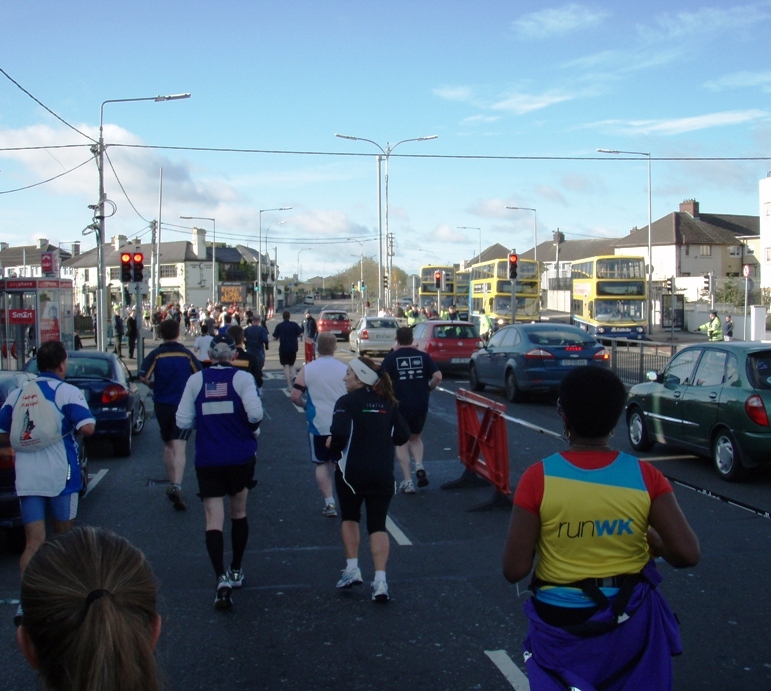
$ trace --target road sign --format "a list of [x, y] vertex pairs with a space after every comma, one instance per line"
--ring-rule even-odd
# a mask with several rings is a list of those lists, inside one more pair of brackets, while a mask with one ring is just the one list
[[750, 275], [750, 266], [745, 264], [743, 267], [743, 276], [747, 279]]

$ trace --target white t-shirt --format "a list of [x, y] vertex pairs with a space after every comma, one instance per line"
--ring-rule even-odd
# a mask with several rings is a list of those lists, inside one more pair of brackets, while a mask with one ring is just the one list
[[347, 370], [347, 366], [332, 356], [322, 356], [304, 366], [304, 377], [307, 394], [306, 415], [308, 423], [309, 432], [318, 436], [325, 436], [330, 434], [330, 428], [335, 404], [339, 398], [347, 393], [343, 379]]
[[204, 358], [208, 358], [208, 352], [210, 343], [213, 339], [213, 335], [203, 335], [196, 338], [193, 346], [199, 359]]

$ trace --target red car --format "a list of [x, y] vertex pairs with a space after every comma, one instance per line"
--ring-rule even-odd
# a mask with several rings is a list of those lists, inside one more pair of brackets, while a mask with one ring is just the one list
[[317, 326], [319, 333], [324, 332], [328, 332], [332, 333], [339, 339], [344, 340], [348, 340], [351, 330], [351, 323], [347, 312], [343, 310], [322, 310], [317, 321]]
[[471, 355], [476, 351], [480, 337], [476, 326], [472, 322], [462, 321], [429, 320], [415, 325], [413, 329], [413, 346], [418, 349], [427, 352], [442, 370], [454, 369], [467, 371]]

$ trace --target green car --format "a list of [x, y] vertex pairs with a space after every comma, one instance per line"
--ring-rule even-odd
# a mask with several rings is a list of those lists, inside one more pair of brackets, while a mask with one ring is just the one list
[[648, 382], [634, 385], [629, 392], [626, 410], [626, 418], [630, 443], [636, 451], [648, 451], [656, 442], [675, 444], [711, 458], [717, 471], [724, 480], [733, 481], [740, 479], [746, 470], [764, 463], [771, 463], [771, 429], [767, 412], [771, 404], [771, 345], [754, 342], [715, 342], [687, 346], [674, 355], [661, 373], [648, 372]]

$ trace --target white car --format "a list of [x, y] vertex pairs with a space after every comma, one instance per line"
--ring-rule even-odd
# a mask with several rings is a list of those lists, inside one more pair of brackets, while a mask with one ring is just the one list
[[387, 353], [392, 349], [396, 339], [396, 331], [399, 326], [396, 319], [388, 317], [365, 316], [359, 319], [349, 335], [350, 349], [359, 355], [366, 352]]
[[315, 305], [315, 299], [313, 295], [306, 295], [304, 299], [304, 304], [309, 305]]

